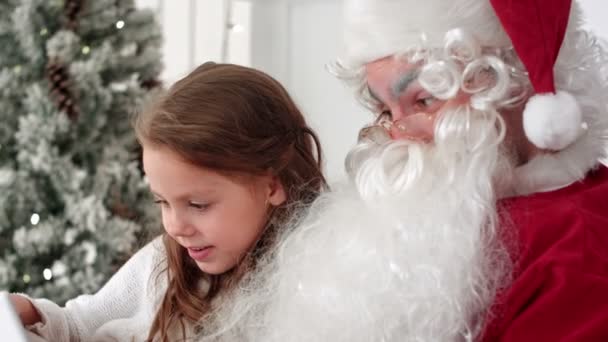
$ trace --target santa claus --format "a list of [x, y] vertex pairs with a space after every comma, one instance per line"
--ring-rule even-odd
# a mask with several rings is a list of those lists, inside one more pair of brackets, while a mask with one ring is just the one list
[[356, 87], [360, 100], [376, 114], [377, 122], [361, 131], [360, 141], [347, 158], [348, 182], [321, 196], [302, 220], [278, 242], [276, 254], [240, 288], [239, 299], [212, 318], [215, 336], [239, 336], [258, 341], [608, 341], [608, 170], [599, 162], [605, 158], [608, 134], [608, 77], [601, 73], [608, 55], [593, 35], [582, 29], [581, 11], [575, 2], [566, 0], [345, 0], [345, 51], [333, 68], [337, 75]]

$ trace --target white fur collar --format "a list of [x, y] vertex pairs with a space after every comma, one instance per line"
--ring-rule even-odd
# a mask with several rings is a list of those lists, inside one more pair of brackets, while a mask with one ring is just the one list
[[523, 196], [539, 192], [547, 192], [556, 190], [567, 186], [584, 178], [588, 172], [601, 164], [601, 160], [606, 158], [607, 149], [606, 140], [606, 134], [600, 127], [604, 125], [597, 125], [601, 126], [588, 130], [585, 135], [576, 142], [562, 151], [552, 154], [543, 154], [536, 157], [527, 163], [515, 169], [515, 174], [514, 191], [516, 196]]

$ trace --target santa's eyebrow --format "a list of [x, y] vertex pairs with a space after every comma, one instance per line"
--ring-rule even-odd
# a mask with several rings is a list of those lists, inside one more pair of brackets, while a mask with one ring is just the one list
[[419, 74], [419, 70], [412, 70], [407, 72], [403, 75], [396, 81], [394, 83], [391, 87], [391, 95], [395, 98], [399, 98], [400, 95], [418, 78]]

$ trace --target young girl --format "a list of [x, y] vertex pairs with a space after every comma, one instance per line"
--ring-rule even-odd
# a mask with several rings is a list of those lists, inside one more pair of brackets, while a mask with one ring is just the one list
[[135, 254], [99, 292], [93, 295], [84, 295], [70, 301], [62, 308], [47, 300], [15, 295], [11, 297], [24, 324], [28, 329], [50, 341], [108, 340], [163, 341], [188, 339], [204, 328], [204, 320], [246, 273], [254, 269], [259, 258], [263, 257], [294, 212], [312, 201], [325, 184], [321, 169], [321, 150], [316, 136], [284, 88], [275, 80], [260, 71], [235, 65], [206, 63], [178, 82], [152, 108], [137, 115], [134, 121], [136, 134], [143, 148], [143, 162], [148, 182], [161, 211], [165, 233]]

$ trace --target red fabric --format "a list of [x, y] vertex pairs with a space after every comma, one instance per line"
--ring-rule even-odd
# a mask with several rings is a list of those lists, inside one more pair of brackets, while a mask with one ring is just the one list
[[517, 245], [515, 276], [513, 283], [498, 299], [494, 310], [495, 318], [491, 320], [483, 341], [608, 341], [608, 169], [602, 168], [588, 175], [584, 181], [557, 191], [506, 200], [500, 204], [511, 216], [505, 225], [506, 229], [515, 227]]
[[557, 57], [563, 41], [568, 23], [572, 0], [490, 0], [493, 7], [503, 27], [510, 38], [517, 53], [529, 73], [529, 77], [536, 93], [555, 93], [555, 88], [553, 70]]

